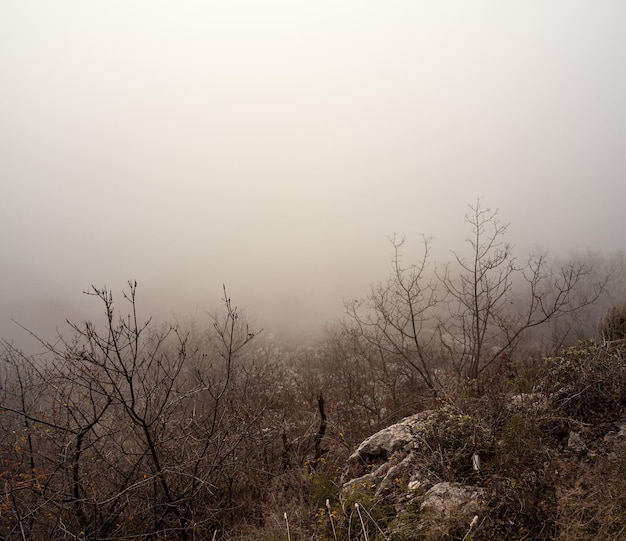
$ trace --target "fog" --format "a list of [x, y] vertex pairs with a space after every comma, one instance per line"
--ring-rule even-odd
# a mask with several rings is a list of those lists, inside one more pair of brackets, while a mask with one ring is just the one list
[[421, 233], [433, 236], [433, 256], [442, 261], [465, 240], [464, 213], [478, 197], [511, 224], [510, 240], [522, 250], [537, 246], [557, 254], [590, 249], [608, 252], [624, 249], [626, 146], [626, 4], [620, 1], [351, 1], [110, 1], [5, 1], [0, 4], [0, 169], [3, 207], [0, 217], [0, 336], [19, 341], [25, 334], [11, 319], [48, 338], [69, 319], [90, 319], [99, 303], [81, 293], [94, 283], [120, 293], [128, 279], [137, 279], [140, 310], [159, 319], [203, 314], [217, 308], [224, 283], [231, 297], [259, 326], [273, 332], [314, 332], [343, 314], [343, 300], [365, 295], [370, 282], [386, 278], [390, 266], [389, 233], [402, 232], [417, 250]]

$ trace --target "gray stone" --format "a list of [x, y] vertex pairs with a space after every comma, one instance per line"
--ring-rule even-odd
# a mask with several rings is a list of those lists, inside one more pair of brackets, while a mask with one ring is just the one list
[[393, 459], [385, 462], [371, 472], [351, 480], [345, 483], [342, 488], [342, 492], [366, 490], [372, 489], [378, 487], [381, 481], [387, 476], [389, 471], [399, 462], [399, 457], [394, 457]]
[[435, 485], [428, 490], [421, 505], [422, 511], [426, 511], [431, 514], [442, 516], [447, 516], [455, 514], [461, 514], [470, 516], [480, 513], [484, 506], [484, 499], [485, 489], [478, 487], [449, 482], [442, 482]]
[[542, 393], [522, 393], [512, 396], [510, 400], [510, 408], [514, 410], [523, 411], [527, 411], [537, 413], [543, 412], [547, 410], [549, 405], [547, 397]]
[[587, 453], [588, 449], [587, 445], [585, 443], [581, 434], [577, 432], [570, 432], [569, 435], [567, 445], [567, 449], [579, 455], [583, 455]]
[[389, 468], [384, 477], [379, 484], [376, 493], [376, 497], [384, 497], [398, 490], [400, 484], [410, 476], [414, 466], [414, 455], [410, 452], [403, 460]]
[[368, 462], [373, 462], [386, 459], [397, 451], [402, 450], [411, 444], [418, 426], [434, 413], [431, 409], [406, 418], [401, 421], [382, 430], [372, 435], [362, 442], [356, 450], [349, 458], [349, 462], [352, 463], [359, 461]]
[[392, 503], [400, 510], [412, 500], [436, 520], [439, 515], [450, 513], [462, 516], [466, 514], [472, 516], [481, 510], [483, 503], [484, 489], [455, 483], [443, 482], [428, 466], [432, 451], [424, 447], [424, 433], [431, 428], [430, 424], [440, 419], [432, 415], [442, 416], [444, 421], [449, 418], [456, 422], [457, 415], [442, 410], [438, 411], [428, 410], [407, 418], [374, 434], [365, 440], [349, 458], [347, 475], [354, 477], [343, 485], [342, 493], [365, 490], [374, 495], [377, 499]]

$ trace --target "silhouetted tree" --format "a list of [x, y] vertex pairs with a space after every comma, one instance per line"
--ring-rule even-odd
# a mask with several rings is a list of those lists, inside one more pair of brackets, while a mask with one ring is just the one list
[[400, 363], [414, 371], [429, 391], [436, 391], [446, 376], [445, 370], [450, 367], [459, 376], [476, 379], [499, 360], [504, 353], [510, 354], [525, 333], [561, 316], [578, 312], [597, 299], [602, 283], [593, 283], [590, 295], [576, 295], [577, 289], [589, 274], [589, 268], [582, 263], [571, 261], [554, 267], [544, 254], [530, 255], [525, 263], [520, 265], [513, 255], [512, 246], [505, 240], [509, 225], [500, 224], [498, 213], [482, 206], [479, 200], [465, 217], [471, 233], [467, 239], [470, 254], [466, 257], [454, 251], [454, 262], [443, 267], [433, 276], [427, 274], [430, 240], [423, 237], [423, 252], [417, 264], [405, 264], [402, 260], [403, 238], [392, 237], [393, 255], [391, 276], [387, 282], [372, 286], [370, 294], [365, 300], [349, 303], [346, 307], [352, 333], [381, 353], [386, 365]]
[[433, 332], [425, 332], [427, 323], [434, 321], [434, 310], [441, 301], [437, 294], [437, 284], [427, 276], [427, 268], [429, 264], [429, 255], [430, 239], [423, 237], [423, 253], [418, 263], [407, 265], [403, 263], [401, 251], [406, 239], [394, 236], [390, 239], [393, 247], [392, 274], [387, 283], [379, 283], [372, 286], [370, 294], [365, 300], [351, 302], [346, 305], [346, 310], [351, 322], [352, 331], [385, 357], [387, 363], [395, 361], [404, 363], [417, 373], [429, 390], [434, 391], [436, 386], [431, 355], [429, 351], [434, 336]]
[[448, 265], [440, 276], [441, 283], [446, 290], [450, 316], [441, 322], [442, 345], [448, 352], [454, 366], [459, 373], [471, 379], [476, 379], [496, 362], [504, 352], [509, 352], [517, 346], [524, 333], [562, 315], [577, 312], [597, 299], [600, 288], [594, 286], [591, 296], [575, 297], [576, 290], [590, 271], [585, 264], [574, 261], [565, 262], [555, 269], [544, 254], [531, 254], [521, 266], [513, 256], [512, 247], [505, 239], [509, 226], [499, 223], [498, 211], [484, 208], [479, 200], [471, 208], [465, 219], [470, 228], [470, 235], [466, 241], [470, 249], [468, 258], [453, 251], [455, 267]]
[[209, 537], [216, 529], [237, 520], [238, 510], [254, 490], [258, 501], [270, 472], [259, 442], [266, 444], [263, 427], [279, 426], [273, 389], [274, 375], [265, 358], [257, 362], [249, 345], [256, 336], [224, 291], [224, 310], [214, 316], [211, 328], [197, 336], [177, 327], [151, 328], [151, 322], [139, 323], [135, 283], [130, 283], [124, 297], [130, 308], [125, 316], [118, 315], [110, 290], [93, 287], [89, 292], [104, 304], [105, 325], [101, 328], [92, 323], [72, 324], [73, 338], [45, 344], [47, 355], [29, 358], [8, 346], [4, 353], [1, 412], [3, 427], [14, 436], [3, 441], [2, 453], [10, 467], [5, 483], [0, 520], [4, 535], [25, 538], [51, 538], [120, 539], [138, 536], [157, 536], [182, 539]]

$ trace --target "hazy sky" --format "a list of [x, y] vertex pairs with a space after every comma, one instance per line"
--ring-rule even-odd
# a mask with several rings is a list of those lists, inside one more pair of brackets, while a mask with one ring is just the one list
[[438, 259], [463, 241], [465, 207], [479, 196], [511, 223], [511, 241], [521, 246], [539, 245], [553, 251], [593, 248], [610, 251], [626, 247], [626, 4], [623, 0], [423, 1], [316, 0], [126, 1], [3, 0], [0, 4], [0, 173], [3, 207], [0, 217], [0, 336], [20, 336], [10, 317], [45, 335], [67, 317], [85, 320], [96, 303], [80, 293], [92, 284], [109, 286], [118, 293], [128, 278], [137, 279], [143, 312], [164, 316], [213, 310], [225, 282], [233, 299], [269, 330], [291, 321], [301, 329], [340, 316], [343, 299], [365, 294], [367, 283], [386, 277], [390, 252], [386, 235], [399, 231], [417, 243], [419, 233], [434, 235]]

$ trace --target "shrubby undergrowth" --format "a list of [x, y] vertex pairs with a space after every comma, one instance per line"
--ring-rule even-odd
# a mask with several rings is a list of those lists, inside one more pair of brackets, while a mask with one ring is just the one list
[[[351, 358], [368, 353], [354, 347], [350, 334], [334, 334], [325, 342], [290, 351], [256, 336], [226, 295], [223, 308], [207, 330], [155, 327], [135, 321], [136, 288], [133, 283], [126, 295], [130, 316], [119, 317], [111, 294], [104, 289], [92, 292], [104, 305], [109, 326], [99, 330], [90, 324], [74, 326], [75, 336], [60, 344], [47, 344], [45, 356], [27, 357], [7, 345], [2, 364], [2, 494], [0, 524], [5, 538], [96, 539], [405, 539], [614, 539], [626, 532], [626, 384], [625, 341], [582, 341], [538, 362], [508, 359], [482, 382], [453, 379], [435, 398], [406, 377], [367, 394], [367, 372], [349, 374]], [[433, 410], [423, 427], [412, 466], [427, 471], [430, 479], [484, 488], [486, 506], [471, 530], [465, 516], [434, 519], [419, 508], [426, 489], [410, 489], [406, 471], [392, 481], [393, 499], [376, 497], [374, 486], [355, 486], [348, 495], [341, 490], [347, 457], [364, 437], [413, 411]], [[480, 470], [473, 467], [472, 456], [480, 456]]]
[[[543, 255], [518, 266], [496, 215], [477, 204], [469, 215], [469, 253], [454, 255], [458, 267], [439, 267], [432, 281], [426, 274], [429, 240], [424, 241], [424, 257], [414, 266], [402, 261], [403, 241], [394, 240], [393, 273], [388, 283], [375, 285], [366, 300], [347, 304], [348, 321], [329, 330], [324, 339], [289, 346], [252, 328], [224, 290], [223, 306], [207, 324], [157, 325], [139, 318], [137, 283], [131, 282], [119, 301], [104, 287], [89, 292], [104, 310], [103, 324], [74, 323], [67, 335], [52, 342], [41, 340], [42, 354], [29, 356], [5, 342], [0, 365], [0, 536], [7, 539], [334, 540], [618, 539], [626, 536], [626, 308], [611, 308], [598, 324], [581, 325], [610, 281], [597, 278], [586, 263], [550, 264]], [[391, 453], [385, 468], [394, 474], [380, 491], [375, 474], [381, 464], [358, 463], [363, 478], [343, 489], [351, 474], [346, 460], [366, 437], [419, 411], [426, 416], [406, 462]], [[455, 512], [439, 515], [423, 503], [437, 482], [451, 490], [477, 489], [482, 505], [474, 517]]]

